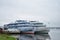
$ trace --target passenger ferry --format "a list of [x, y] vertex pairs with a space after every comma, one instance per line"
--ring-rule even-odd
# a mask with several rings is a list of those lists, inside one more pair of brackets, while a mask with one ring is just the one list
[[[11, 28], [14, 29], [14, 28], [19, 30], [23, 33], [30, 33], [28, 34], [35, 33], [37, 31], [43, 31], [43, 33], [46, 32], [44, 33], [48, 33], [49, 29], [48, 31], [45, 27], [47, 26], [45, 25], [44, 24], [37, 21], [33, 21], [21, 20], [17, 20], [13, 23], [6, 24], [5, 23], [4, 28], [11, 29]], [[40, 29], [39, 30], [39, 28], [40, 28]], [[13, 30], [12, 29], [12, 31], [13, 31]]]

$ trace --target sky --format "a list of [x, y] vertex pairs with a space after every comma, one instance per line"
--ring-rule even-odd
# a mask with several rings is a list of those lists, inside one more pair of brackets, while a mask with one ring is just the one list
[[8, 23], [13, 22], [16, 20], [21, 20], [19, 19], [24, 20], [34, 20], [38, 21], [43, 22], [49, 27], [60, 27], [60, 0], [0, 0], [0, 25], [3, 25]]

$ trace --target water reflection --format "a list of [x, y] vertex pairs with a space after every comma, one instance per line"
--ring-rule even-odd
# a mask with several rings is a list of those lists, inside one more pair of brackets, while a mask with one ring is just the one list
[[60, 40], [60, 29], [56, 30], [58, 29], [54, 29], [50, 30], [49, 34], [35, 34], [37, 35], [31, 34], [11, 34], [11, 36], [18, 38], [20, 40]]
[[50, 40], [50, 36], [47, 34], [41, 34], [37, 35], [36, 33], [36, 35], [32, 34], [22, 34], [19, 36], [19, 40]]

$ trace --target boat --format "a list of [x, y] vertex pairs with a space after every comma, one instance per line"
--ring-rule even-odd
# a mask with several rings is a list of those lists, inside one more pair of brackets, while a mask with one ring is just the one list
[[20, 30], [13, 28], [9, 28], [6, 30], [3, 31], [6, 33], [20, 33]]
[[44, 23], [37, 21], [31, 21], [29, 22], [33, 24], [32, 27], [34, 27], [34, 31], [35, 33], [39, 33], [48, 34], [49, 30], [50, 31], [46, 26]]
[[17, 29], [22, 30], [21, 33], [26, 34], [34, 34], [34, 30], [33, 27], [21, 27]]
[[7, 29], [11, 28], [15, 28], [19, 30], [24, 33], [30, 33], [30, 34], [34, 33], [38, 31], [45, 33], [48, 33], [50, 31], [46, 29], [46, 25], [45, 25], [42, 23], [38, 21], [33, 21], [21, 20], [17, 20], [13, 23], [6, 24], [5, 23], [4, 28], [9, 28]]

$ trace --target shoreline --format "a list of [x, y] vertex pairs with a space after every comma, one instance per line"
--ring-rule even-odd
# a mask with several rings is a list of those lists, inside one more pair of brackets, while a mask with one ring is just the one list
[[15, 40], [17, 39], [7, 34], [0, 34], [0, 40]]

